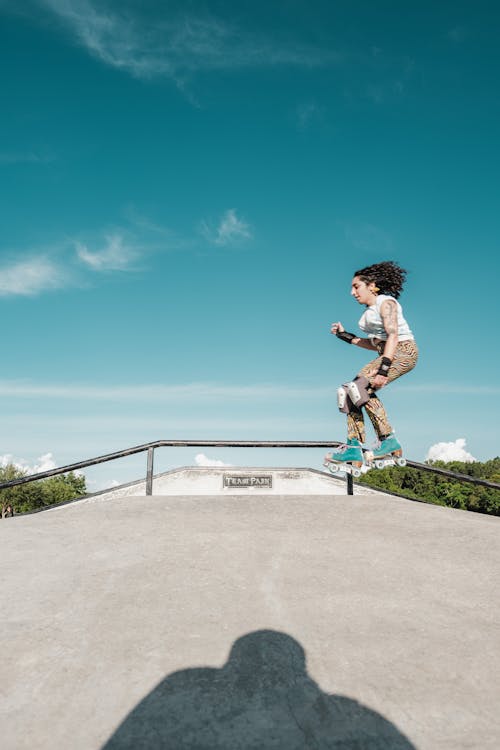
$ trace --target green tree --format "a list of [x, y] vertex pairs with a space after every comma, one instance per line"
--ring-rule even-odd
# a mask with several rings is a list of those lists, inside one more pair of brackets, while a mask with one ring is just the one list
[[[28, 483], [0, 490], [0, 506], [5, 507], [9, 504], [13, 507], [15, 513], [23, 513], [62, 503], [86, 494], [86, 482], [84, 476], [70, 472], [70, 473]], [[0, 483], [6, 482], [26, 476], [27, 472], [11, 464], [0, 469]]]
[[[475, 485], [410, 467], [387, 467], [381, 470], [372, 470], [361, 477], [358, 482], [370, 487], [394, 493], [406, 497], [440, 505], [494, 515], [500, 515], [500, 490]], [[429, 464], [438, 468], [493, 482], [500, 483], [500, 457], [483, 463], [479, 462], [468, 463], [455, 461], [450, 462], [436, 461]]]

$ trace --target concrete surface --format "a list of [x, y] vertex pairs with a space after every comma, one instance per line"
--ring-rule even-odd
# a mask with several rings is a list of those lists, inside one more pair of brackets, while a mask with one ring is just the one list
[[303, 498], [262, 496], [205, 498], [144, 497], [77, 503], [38, 514], [0, 521], [2, 643], [0, 671], [2, 750], [87, 750], [208, 748], [388, 750], [497, 750], [500, 745], [500, 599], [499, 595], [500, 519], [374, 495]]
[[[347, 486], [345, 475], [333, 476], [330, 472], [306, 468], [250, 467], [181, 467], [155, 475], [153, 479], [153, 495], [187, 496], [256, 495], [284, 495], [288, 496], [333, 495], [347, 494]], [[109, 499], [146, 494], [146, 480], [142, 479], [89, 495], [93, 498]], [[246, 486], [229, 486], [226, 480], [239, 478], [247, 479], [271, 478], [271, 488], [257, 482]], [[354, 484], [354, 494], [380, 494], [380, 491]]]

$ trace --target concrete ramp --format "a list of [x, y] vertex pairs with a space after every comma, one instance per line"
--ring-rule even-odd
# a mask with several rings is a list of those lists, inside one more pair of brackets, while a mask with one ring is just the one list
[[499, 746], [500, 603], [498, 577], [500, 562], [500, 519], [379, 496], [286, 497], [229, 495], [221, 497], [130, 497], [77, 503], [38, 514], [2, 520], [0, 526], [2, 641], [0, 682], [2, 750], [183, 749], [243, 749], [497, 750]]

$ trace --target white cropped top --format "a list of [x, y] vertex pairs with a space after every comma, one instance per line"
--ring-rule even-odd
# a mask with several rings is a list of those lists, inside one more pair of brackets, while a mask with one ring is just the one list
[[398, 340], [401, 341], [415, 339], [403, 314], [402, 307], [396, 299], [388, 295], [381, 294], [377, 296], [375, 304], [368, 307], [367, 308], [360, 319], [358, 324], [361, 330], [365, 332], [370, 339], [377, 338], [383, 340], [387, 340], [387, 335], [381, 318], [380, 311], [383, 302], [387, 300], [393, 300], [397, 306], [398, 328]]

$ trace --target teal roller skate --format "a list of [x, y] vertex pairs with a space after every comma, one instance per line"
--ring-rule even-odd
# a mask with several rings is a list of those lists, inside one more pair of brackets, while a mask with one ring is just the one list
[[350, 473], [353, 477], [357, 477], [361, 476], [361, 468], [364, 463], [364, 458], [361, 443], [355, 439], [348, 439], [347, 444], [341, 445], [336, 449], [326, 454], [323, 465], [333, 474], [341, 472]]
[[371, 451], [365, 452], [365, 459], [369, 467], [381, 469], [387, 466], [398, 466], [402, 467], [406, 465], [406, 460], [402, 456], [403, 451], [401, 445], [393, 433], [381, 440], [379, 444]]

